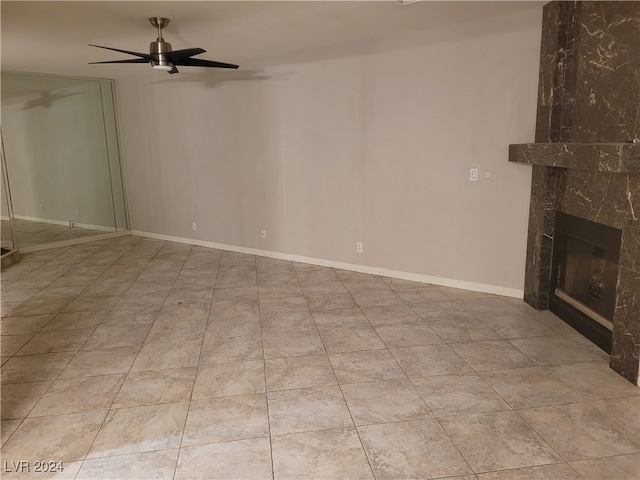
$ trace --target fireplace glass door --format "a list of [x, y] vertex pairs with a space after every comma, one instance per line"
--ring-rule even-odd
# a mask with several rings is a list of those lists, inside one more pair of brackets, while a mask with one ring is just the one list
[[610, 352], [611, 334], [615, 305], [621, 235], [620, 230], [559, 212], [556, 215], [556, 225], [554, 237], [554, 259], [550, 309], [564, 320], [604, 349]]

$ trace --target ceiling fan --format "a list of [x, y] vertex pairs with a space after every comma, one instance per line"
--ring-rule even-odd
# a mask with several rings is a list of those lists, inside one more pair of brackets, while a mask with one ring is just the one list
[[150, 53], [148, 54], [124, 50], [108, 47], [90, 44], [91, 46], [133, 55], [140, 58], [120, 60], [96, 62], [89, 62], [93, 64], [122, 63], [150, 63], [153, 69], [166, 71], [170, 74], [179, 73], [177, 66], [189, 66], [232, 69], [237, 69], [238, 65], [200, 59], [192, 58], [193, 56], [207, 52], [203, 49], [199, 48], [192, 48], [173, 51], [170, 44], [164, 41], [161, 30], [169, 24], [169, 19], [162, 17], [152, 17], [148, 19], [154, 27], [158, 29], [158, 36], [156, 41], [150, 43]]

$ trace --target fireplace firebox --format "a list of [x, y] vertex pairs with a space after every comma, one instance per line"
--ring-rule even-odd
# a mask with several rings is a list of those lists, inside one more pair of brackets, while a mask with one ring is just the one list
[[560, 212], [556, 212], [553, 248], [553, 263], [551, 285], [550, 310], [605, 351], [611, 354], [611, 343], [617, 284], [621, 237], [621, 230]]

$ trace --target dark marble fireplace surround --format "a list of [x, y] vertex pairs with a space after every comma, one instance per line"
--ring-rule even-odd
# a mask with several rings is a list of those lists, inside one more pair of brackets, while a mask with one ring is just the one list
[[640, 2], [583, 1], [579, 2], [551, 2], [544, 7], [535, 144], [509, 145], [509, 161], [533, 165], [525, 282], [525, 301], [536, 309], [545, 310], [549, 307], [555, 211], [559, 211], [620, 229], [622, 233], [612, 337], [611, 367], [634, 384], [638, 383], [640, 352], [640, 144], [632, 142], [640, 137]]

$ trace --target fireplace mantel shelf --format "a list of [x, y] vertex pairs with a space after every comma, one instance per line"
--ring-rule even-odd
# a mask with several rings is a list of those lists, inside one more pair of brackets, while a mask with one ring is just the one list
[[509, 145], [509, 161], [524, 164], [564, 168], [593, 170], [614, 173], [631, 173], [640, 172], [640, 144], [628, 143], [530, 143], [526, 144], [515, 144]]

